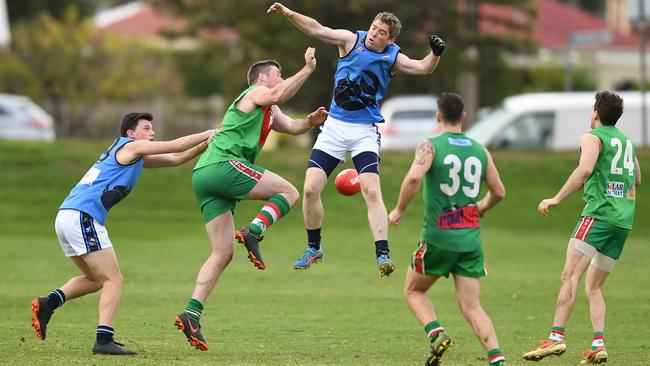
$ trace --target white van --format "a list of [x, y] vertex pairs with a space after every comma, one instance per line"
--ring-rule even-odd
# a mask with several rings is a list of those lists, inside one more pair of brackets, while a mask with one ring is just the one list
[[388, 99], [381, 105], [381, 111], [386, 122], [377, 124], [381, 137], [381, 150], [414, 150], [427, 136], [439, 134], [435, 116], [437, 109], [437, 98], [431, 95], [402, 95], [393, 97]]
[[[590, 130], [590, 118], [595, 100], [595, 92], [559, 92], [557, 93], [538, 93], [517, 95], [506, 98], [500, 107], [479, 121], [467, 131], [467, 135], [489, 148], [532, 149], [547, 149], [552, 150], [575, 149], [579, 147], [580, 136]], [[616, 125], [639, 146], [642, 142], [641, 97], [640, 92], [619, 92], [624, 101], [624, 112]], [[646, 118], [650, 125], [650, 111], [646, 110]], [[646, 95], [647, 108], [650, 109], [650, 97]], [[648, 139], [650, 142], [650, 131], [646, 131]]]

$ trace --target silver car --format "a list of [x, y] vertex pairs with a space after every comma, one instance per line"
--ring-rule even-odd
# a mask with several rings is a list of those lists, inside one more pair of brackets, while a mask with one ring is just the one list
[[437, 98], [430, 95], [406, 95], [389, 98], [383, 103], [381, 109], [385, 122], [378, 124], [379, 130], [381, 134], [381, 150], [413, 150], [428, 137], [439, 134], [435, 116], [437, 109]]
[[6, 94], [0, 94], [0, 139], [53, 141], [55, 137], [53, 118], [26, 96]]

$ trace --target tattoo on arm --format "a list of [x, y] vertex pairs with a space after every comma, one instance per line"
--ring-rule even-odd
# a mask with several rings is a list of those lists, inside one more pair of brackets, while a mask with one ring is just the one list
[[417, 149], [415, 153], [414, 164], [419, 165], [424, 165], [426, 160], [427, 155], [432, 155], [433, 153], [433, 149], [429, 141], [424, 141]]

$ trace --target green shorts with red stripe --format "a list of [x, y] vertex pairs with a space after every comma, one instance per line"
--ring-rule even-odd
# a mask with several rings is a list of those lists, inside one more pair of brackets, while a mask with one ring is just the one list
[[192, 187], [195, 194], [200, 205], [204, 223], [207, 223], [218, 216], [228, 211], [233, 211], [237, 203], [246, 197], [259, 181], [266, 169], [244, 161], [231, 160], [219, 162], [202, 167], [194, 171], [192, 175]]
[[590, 216], [582, 216], [573, 232], [572, 237], [583, 241], [597, 249], [597, 251], [610, 258], [618, 260], [621, 254], [630, 229], [622, 228]]
[[476, 250], [465, 252], [455, 252], [443, 249], [422, 240], [411, 258], [411, 268], [416, 272], [422, 274], [449, 277], [450, 273], [468, 277], [481, 277], [487, 275], [487, 271], [485, 267], [483, 251], [480, 246]]

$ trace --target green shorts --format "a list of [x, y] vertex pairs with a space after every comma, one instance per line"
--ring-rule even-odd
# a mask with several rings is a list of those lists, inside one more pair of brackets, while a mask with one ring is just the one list
[[199, 168], [192, 173], [192, 187], [200, 206], [204, 222], [207, 223], [218, 216], [228, 211], [233, 211], [237, 203], [246, 197], [262, 177], [266, 169], [247, 162], [231, 160], [219, 162]]
[[597, 249], [597, 251], [610, 258], [618, 260], [621, 254], [630, 229], [621, 228], [601, 220], [588, 216], [582, 216], [573, 232], [572, 237], [585, 242]]
[[414, 271], [422, 274], [449, 277], [450, 272], [456, 274], [469, 277], [481, 277], [487, 274], [485, 269], [483, 251], [481, 247], [475, 250], [467, 252], [454, 252], [439, 248], [435, 246], [422, 241], [413, 255], [411, 261], [411, 267]]

